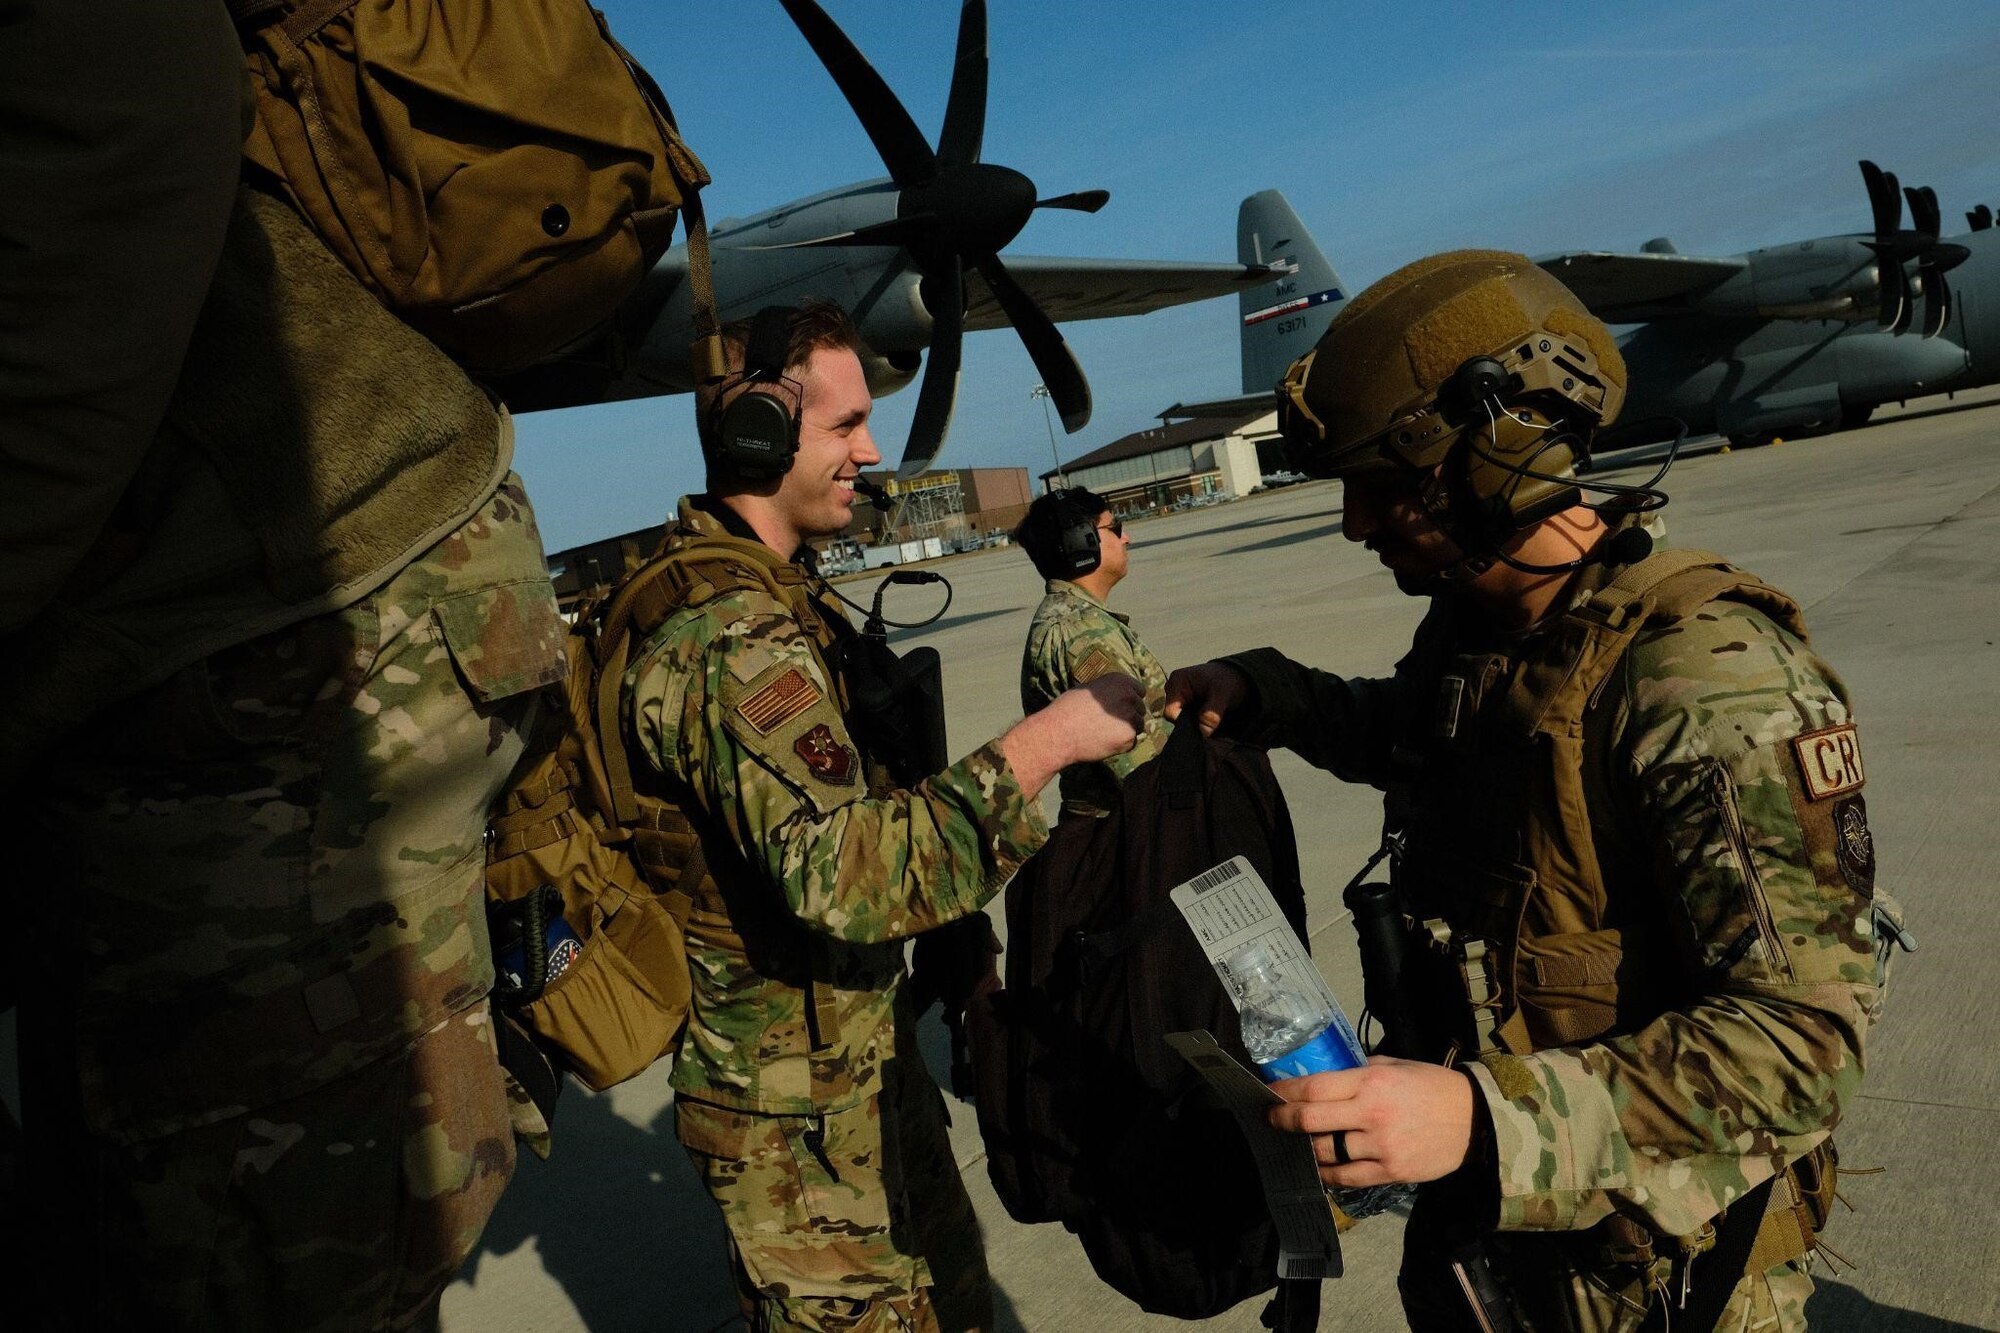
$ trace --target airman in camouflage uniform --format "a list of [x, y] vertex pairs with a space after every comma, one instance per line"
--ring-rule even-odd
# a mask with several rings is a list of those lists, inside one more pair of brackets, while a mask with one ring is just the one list
[[[1013, 535], [1046, 579], [1045, 595], [1032, 618], [1023, 654], [1020, 688], [1024, 712], [1032, 714], [1068, 689], [1114, 671], [1138, 679], [1146, 690], [1147, 725], [1133, 750], [1098, 764], [1079, 766], [1062, 774], [1060, 789], [1065, 813], [1098, 814], [1112, 809], [1125, 776], [1158, 753], [1168, 733], [1163, 715], [1166, 672], [1126, 618], [1106, 605], [1110, 591], [1128, 573], [1130, 537], [1104, 500], [1081, 487], [1039, 496]], [[1094, 527], [1096, 549], [1079, 561], [1065, 560], [1060, 531], [1065, 523]], [[1077, 568], [1095, 558], [1093, 568]]]
[[[870, 406], [851, 325], [837, 308], [814, 306], [788, 316], [785, 378], [767, 387], [743, 373], [699, 396], [713, 492], [682, 502], [668, 545], [707, 572], [634, 651], [624, 687], [629, 737], [666, 796], [693, 821], [699, 848], [681, 874], [694, 902], [686, 927], [693, 990], [688, 1024], [673, 1071], [678, 1135], [728, 1222], [745, 1315], [756, 1330], [968, 1329], [991, 1326], [992, 1309], [979, 1233], [945, 1135], [943, 1104], [917, 1053], [903, 963], [907, 940], [978, 911], [1047, 836], [1034, 796], [1065, 762], [1099, 758], [1131, 744], [1139, 718], [1137, 686], [1116, 675], [1072, 695], [913, 787], [895, 788], [851, 733], [845, 684], [828, 665], [836, 642], [853, 633], [785, 553], [846, 527], [858, 470], [880, 460], [865, 426]], [[797, 453], [776, 483], [744, 478], [713, 444], [722, 401], [744, 391], [784, 395], [797, 420]], [[742, 367], [747, 330], [728, 331], [733, 364]]]
[[143, 540], [132, 557], [77, 578], [1, 658], [0, 783], [16, 792], [35, 869], [14, 899], [34, 946], [19, 950], [28, 1254], [45, 1267], [25, 1292], [46, 1327], [359, 1329], [427, 1324], [513, 1169], [509, 1101], [484, 1000], [493, 977], [482, 893], [486, 811], [519, 756], [536, 691], [563, 676], [562, 633], [532, 512], [510, 467], [506, 416], [440, 352], [381, 309], [280, 200], [245, 189], [170, 412], [120, 513]]
[[[1660, 1305], [1677, 1323], [1693, 1286], [1731, 1328], [1802, 1329], [1827, 1139], [1860, 1086], [1863, 1036], [1878, 1015], [1885, 956], [1877, 922], [1895, 911], [1875, 889], [1858, 737], [1840, 680], [1810, 649], [1794, 602], [1699, 552], [1653, 553], [1582, 506], [1544, 439], [1554, 430], [1585, 432], [1615, 412], [1623, 373], [1607, 331], [1519, 256], [1463, 251], [1410, 266], [1357, 298], [1287, 383], [1318, 420], [1287, 429], [1345, 481], [1344, 532], [1376, 552], [1406, 590], [1434, 598], [1412, 650], [1388, 680], [1340, 679], [1261, 649], [1174, 676], [1169, 704], [1388, 792], [1393, 878], [1422, 934], [1407, 991], [1415, 1025], [1396, 1052], [1459, 1067], [1378, 1056], [1368, 1068], [1280, 1084], [1279, 1126], [1311, 1134], [1330, 1186], [1425, 1181], [1408, 1229], [1401, 1287], [1415, 1329], [1476, 1328], [1452, 1265], [1491, 1265], [1515, 1317], [1528, 1330], [1633, 1331]], [[1545, 334], [1570, 350], [1566, 379], [1615, 386], [1590, 412], [1537, 388], [1531, 345]], [[1536, 484], [1509, 501], [1530, 520], [1497, 532], [1474, 521], [1466, 496], [1489, 493], [1484, 465]], [[1403, 449], [1431, 435], [1472, 441], [1459, 451]], [[1499, 370], [1450, 408], [1485, 357]], [[1386, 345], [1403, 378], [1368, 356]]]

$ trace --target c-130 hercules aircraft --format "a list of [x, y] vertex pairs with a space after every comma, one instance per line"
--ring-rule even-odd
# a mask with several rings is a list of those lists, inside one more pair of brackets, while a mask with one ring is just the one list
[[[1017, 170], [980, 161], [988, 84], [986, 0], [964, 0], [944, 121], [935, 149], [879, 74], [814, 0], [780, 1], [836, 82], [888, 169], [889, 177], [844, 186], [743, 219], [722, 220], [711, 230], [715, 300], [725, 322], [810, 297], [838, 301], [851, 312], [869, 348], [863, 366], [877, 395], [904, 387], [928, 361], [899, 476], [924, 472], [940, 449], [955, 401], [964, 331], [1015, 327], [1068, 430], [1075, 433], [1090, 420], [1089, 384], [1054, 321], [1134, 315], [1251, 288], [1282, 275], [1264, 265], [999, 256], [1039, 207], [1096, 212], [1110, 197], [1101, 189], [1038, 199], [1035, 183]], [[692, 391], [687, 349], [694, 333], [686, 247], [678, 244], [663, 257], [617, 317], [625, 352], [613, 361], [599, 351], [561, 359], [504, 380], [497, 387], [512, 409], [526, 411]]]
[[[1817, 238], [1721, 258], [1682, 256], [1665, 237], [1648, 242], [1641, 253], [1571, 252], [1537, 259], [1606, 322], [1643, 325], [1620, 341], [1632, 380], [1621, 423], [1599, 439], [1600, 450], [1670, 437], [1676, 417], [1694, 433], [1718, 432], [1738, 444], [1765, 443], [1779, 434], [1816, 432], [1861, 426], [1879, 404], [2000, 381], [2000, 235], [1983, 205], [1966, 214], [1973, 231], [1944, 239], [1939, 202], [1930, 187], [1901, 188], [1895, 176], [1864, 160], [1859, 164], [1872, 206], [1874, 232]], [[1901, 225], [1907, 197], [1911, 226]]]

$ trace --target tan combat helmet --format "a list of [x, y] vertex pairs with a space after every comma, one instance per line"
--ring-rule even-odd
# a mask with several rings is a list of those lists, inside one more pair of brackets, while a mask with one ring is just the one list
[[1464, 249], [1417, 260], [1372, 285], [1347, 304], [1310, 353], [1296, 361], [1278, 387], [1279, 421], [1298, 465], [1315, 476], [1333, 476], [1369, 468], [1401, 467], [1427, 476], [1450, 459], [1446, 484], [1482, 512], [1479, 525], [1515, 529], [1579, 501], [1576, 487], [1566, 484], [1581, 444], [1615, 416], [1625, 397], [1626, 369], [1609, 330], [1562, 284], [1520, 254]]

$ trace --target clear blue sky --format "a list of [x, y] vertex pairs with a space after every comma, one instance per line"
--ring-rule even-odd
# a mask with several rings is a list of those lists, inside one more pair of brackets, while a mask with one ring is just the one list
[[[1230, 262], [1238, 201], [1264, 187], [1283, 189], [1352, 290], [1429, 251], [1475, 244], [1542, 253], [1569, 248], [1628, 248], [1667, 234], [1687, 253], [1723, 253], [1870, 226], [1856, 158], [1871, 157], [1909, 183], [1936, 187], [1949, 234], [1977, 201], [2000, 206], [2000, 7], [1991, 0], [1766, 0], [1762, 3], [1452, 3], [990, 0], [991, 79], [984, 158], [1028, 173], [1046, 195], [1101, 186], [1113, 199], [1098, 215], [1040, 211], [1009, 252]], [[885, 174], [864, 133], [775, 0], [598, 0], [618, 36], [663, 83], [690, 142], [714, 172], [710, 217], [744, 216], [817, 191]], [[522, 416], [518, 460], [552, 550], [661, 521], [677, 495], [701, 484], [690, 397]], [[1163, 406], [1240, 391], [1233, 298], [1138, 317], [1063, 326], [1092, 383], [1096, 413], [1084, 432], [1057, 438], [1065, 459], [1149, 424]], [[940, 465], [1051, 465], [1033, 367], [1009, 330], [968, 334], [959, 407]], [[821, 0], [933, 137], [942, 118], [959, 8], [949, 0]], [[900, 454], [915, 388], [880, 403], [877, 436], [891, 461]]]

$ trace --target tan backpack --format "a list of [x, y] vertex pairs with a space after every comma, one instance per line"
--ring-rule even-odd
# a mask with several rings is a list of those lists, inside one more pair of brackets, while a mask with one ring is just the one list
[[[677, 1047], [691, 995], [684, 929], [690, 909], [718, 905], [700, 838], [685, 813], [650, 784], [636, 780], [620, 717], [622, 685], [632, 648], [683, 606], [696, 605], [738, 588], [756, 588], [784, 600], [790, 593], [768, 552], [755, 543], [712, 538], [658, 555], [578, 615], [566, 644], [570, 669], [560, 706], [548, 709], [516, 779], [495, 805], [488, 828], [487, 901], [498, 963], [494, 1000], [583, 1082], [598, 1091], [635, 1076]], [[509, 936], [523, 941], [513, 968], [506, 961]]]
[[[669, 562], [657, 559], [628, 577], [608, 598], [581, 611], [566, 643], [570, 669], [560, 706], [548, 706], [523, 767], [495, 807], [488, 829], [487, 897], [499, 956], [507, 951], [502, 921], [524, 938], [528, 976], [509, 986], [504, 956], [494, 996], [584, 1083], [597, 1091], [633, 1077], [676, 1048], [691, 991], [683, 930], [693, 886], [680, 883], [687, 859], [642, 854], [632, 823], [618, 821], [615, 785], [622, 783], [630, 809], [630, 769], [619, 730], [619, 696], [631, 639], [635, 602], [659, 602], [658, 582]], [[652, 831], [678, 813], [649, 801]], [[683, 818], [684, 848], [698, 845]]]
[[244, 154], [278, 179], [329, 248], [385, 306], [475, 372], [512, 372], [584, 341], [632, 294], [670, 243], [677, 213], [685, 208], [696, 325], [696, 380], [722, 374], [700, 190], [711, 178], [681, 138], [659, 87], [612, 37], [602, 16], [581, 0], [228, 0], [245, 46], [257, 114]]

